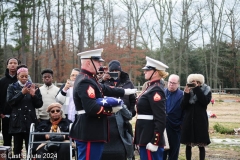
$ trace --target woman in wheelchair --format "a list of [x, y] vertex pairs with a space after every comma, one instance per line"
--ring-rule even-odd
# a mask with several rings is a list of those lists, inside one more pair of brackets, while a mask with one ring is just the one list
[[[36, 134], [34, 140], [35, 141], [51, 141], [47, 143], [40, 143], [42, 144], [35, 143], [31, 154], [35, 155], [37, 160], [55, 159], [60, 160], [69, 160], [70, 155], [69, 144], [70, 143], [57, 143], [69, 140], [68, 135], [69, 134], [57, 134], [56, 133], [65, 132], [69, 132], [69, 126], [71, 122], [70, 120], [63, 118], [63, 114], [62, 109], [61, 111], [62, 105], [59, 103], [53, 103], [48, 106], [47, 111], [49, 114], [49, 120], [40, 122], [35, 131], [36, 132], [48, 132], [50, 133], [48, 134]], [[49, 134], [53, 131], [55, 134]]]

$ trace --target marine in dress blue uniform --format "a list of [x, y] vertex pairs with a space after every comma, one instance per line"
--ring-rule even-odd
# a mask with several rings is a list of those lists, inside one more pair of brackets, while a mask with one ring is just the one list
[[104, 144], [109, 140], [109, 136], [107, 116], [111, 115], [114, 112], [116, 112], [122, 108], [121, 104], [116, 104], [113, 106], [100, 105], [97, 99], [99, 98], [103, 98], [104, 96], [121, 97], [128, 94], [133, 94], [137, 91], [133, 89], [128, 89], [112, 88], [108, 86], [102, 85], [97, 82], [97, 78], [96, 74], [102, 64], [103, 60], [101, 56], [103, 49], [98, 49], [80, 53], [77, 55], [81, 56], [81, 64], [82, 64], [80, 73], [75, 80], [73, 92], [73, 97], [76, 109], [78, 112], [77, 118], [74, 122], [70, 131], [70, 137], [76, 141], [78, 152], [78, 160], [100, 160], [103, 149]]
[[137, 115], [138, 113], [135, 129], [135, 136], [134, 141], [135, 145], [139, 146], [140, 150], [140, 160], [162, 160], [163, 156], [163, 152], [165, 143], [163, 134], [165, 127], [166, 119], [165, 106], [166, 100], [164, 92], [164, 86], [162, 82], [162, 78], [164, 78], [169, 74], [164, 70], [169, 67], [159, 61], [153, 59], [149, 57], [146, 57], [147, 63], [145, 67], [143, 68], [145, 76], [145, 79], [149, 81], [147, 87], [139, 96], [136, 103], [137, 111]]

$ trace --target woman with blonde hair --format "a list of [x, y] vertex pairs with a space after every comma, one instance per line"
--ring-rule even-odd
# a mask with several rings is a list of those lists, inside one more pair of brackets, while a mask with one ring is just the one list
[[140, 160], [146, 160], [150, 159], [155, 160], [163, 160], [163, 154], [165, 143], [163, 134], [164, 132], [166, 122], [165, 103], [166, 100], [164, 90], [164, 84], [163, 79], [167, 77], [168, 73], [164, 70], [169, 67], [159, 61], [153, 59], [149, 57], [146, 57], [147, 65], [142, 69], [144, 70], [145, 78], [148, 82], [146, 89], [140, 94], [138, 98], [136, 103], [137, 113], [138, 114], [136, 123], [135, 130], [134, 144], [138, 146], [140, 151]]

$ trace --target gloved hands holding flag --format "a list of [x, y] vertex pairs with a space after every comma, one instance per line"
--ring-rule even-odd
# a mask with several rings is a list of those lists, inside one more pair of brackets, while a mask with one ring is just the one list
[[109, 108], [112, 107], [112, 112], [115, 113], [122, 109], [123, 101], [120, 99], [119, 99], [112, 97], [106, 97], [104, 98], [97, 98], [96, 100], [97, 104], [99, 104], [101, 106]]

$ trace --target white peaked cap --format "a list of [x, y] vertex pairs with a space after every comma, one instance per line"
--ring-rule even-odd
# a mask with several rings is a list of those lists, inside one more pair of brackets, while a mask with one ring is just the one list
[[146, 57], [146, 62], [147, 60], [146, 66], [141, 69], [146, 70], [153, 70], [154, 69], [159, 70], [163, 70], [164, 71], [168, 68], [170, 68], [168, 66], [161, 62], [157, 60], [151, 58], [147, 56]]
[[91, 50], [87, 51], [78, 53], [77, 55], [80, 56], [81, 59], [91, 59], [99, 61], [103, 61], [102, 62], [104, 61], [101, 56], [102, 52], [103, 52], [103, 48], [99, 49]]

